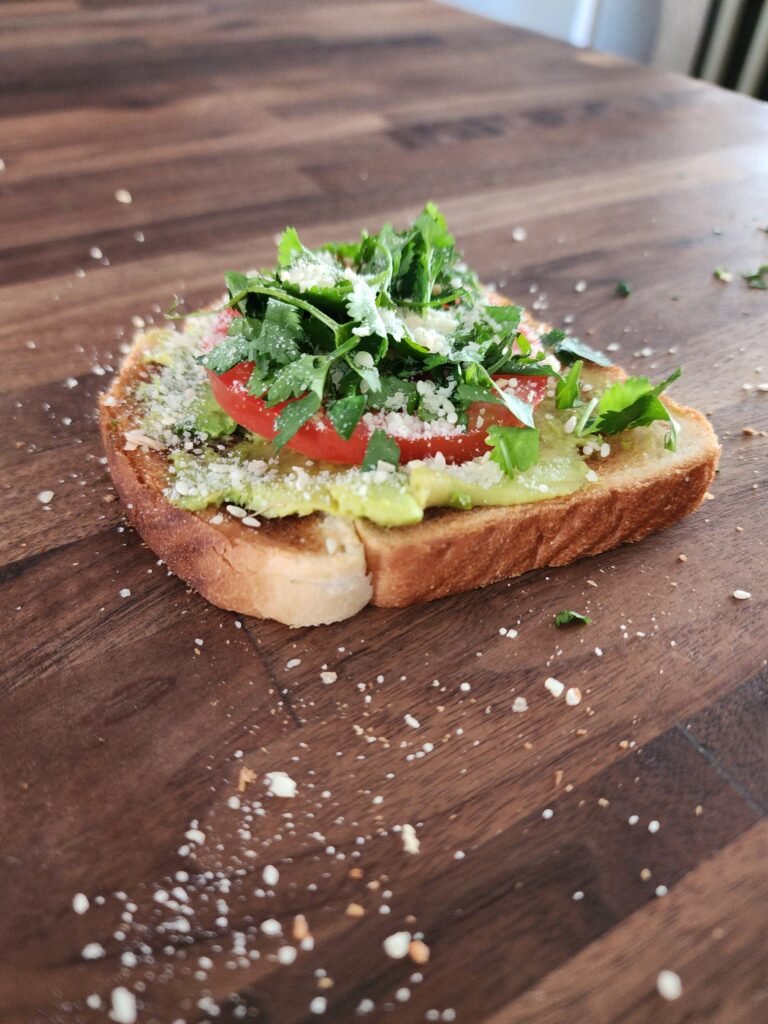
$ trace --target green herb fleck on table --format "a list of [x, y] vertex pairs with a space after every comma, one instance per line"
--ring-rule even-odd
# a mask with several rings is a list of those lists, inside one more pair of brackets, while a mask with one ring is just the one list
[[560, 628], [570, 625], [580, 624], [581, 625], [589, 625], [593, 622], [590, 618], [576, 611], [566, 609], [557, 613], [554, 619], [555, 625]]
[[624, 280], [619, 280], [616, 285], [615, 290], [615, 294], [620, 297], [625, 298], [631, 294], [633, 289], [631, 284]]
[[713, 270], [713, 276], [718, 280], [725, 283], [730, 283], [733, 278], [733, 273], [724, 268], [718, 267]]
[[754, 272], [750, 274], [743, 274], [742, 276], [750, 288], [761, 290], [768, 290], [768, 280], [765, 279], [768, 274], [768, 264], [763, 264]]

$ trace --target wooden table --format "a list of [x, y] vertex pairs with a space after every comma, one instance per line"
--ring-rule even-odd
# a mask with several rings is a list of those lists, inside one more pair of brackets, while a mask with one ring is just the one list
[[[156, 1022], [458, 1021], [462, 1024], [752, 1023], [768, 1019], [768, 764], [766, 470], [768, 296], [739, 277], [768, 260], [768, 111], [755, 101], [418, 2], [270, 4], [231, 0], [121, 4], [105, 0], [42, 0], [2, 5], [0, 57], [2, 440], [2, 914], [0, 1016], [3, 1022], [105, 1021], [115, 988], [118, 1016]], [[410, 217], [428, 197], [438, 200], [482, 277], [601, 345], [617, 344], [622, 364], [658, 377], [684, 364], [675, 395], [710, 412], [724, 449], [713, 498], [690, 520], [633, 548], [418, 608], [368, 611], [338, 626], [295, 631], [216, 610], [169, 575], [125, 523], [102, 462], [93, 408], [139, 317], [158, 319], [176, 292], [197, 304], [219, 291], [224, 271], [272, 262], [274, 232], [292, 222], [311, 243]], [[400, 931], [423, 937], [429, 963], [388, 957], [382, 941]], [[556, 631], [552, 615], [566, 606], [590, 613], [593, 626]], [[296, 782], [295, 799], [269, 796], [264, 775], [279, 770]], [[656, 976], [667, 968], [682, 979], [682, 998], [663, 1001]], [[550, 675], [583, 692], [574, 708], [543, 687]], [[734, 271], [730, 284], [712, 278], [716, 266]], [[625, 300], [613, 293], [620, 278], [634, 287]], [[36, 496], [54, 490], [50, 510]]]

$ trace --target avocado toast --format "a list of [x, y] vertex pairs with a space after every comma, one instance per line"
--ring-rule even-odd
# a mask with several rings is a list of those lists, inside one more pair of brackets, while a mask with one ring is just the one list
[[141, 535], [172, 569], [217, 605], [297, 626], [345, 619], [368, 603], [406, 606], [608, 549], [671, 524], [699, 506], [714, 473], [720, 447], [702, 415], [659, 396], [678, 374], [655, 386], [644, 378], [628, 378], [600, 352], [532, 320], [524, 311], [483, 288], [458, 255], [441, 214], [430, 203], [411, 227], [399, 233], [388, 226], [356, 243], [307, 249], [292, 228], [281, 236], [276, 269], [262, 273], [227, 275], [227, 295], [221, 303], [172, 325], [142, 333], [101, 405], [102, 432], [113, 478]]

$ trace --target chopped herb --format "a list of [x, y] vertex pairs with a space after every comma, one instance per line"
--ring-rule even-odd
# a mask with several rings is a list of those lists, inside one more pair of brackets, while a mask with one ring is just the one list
[[524, 471], [537, 463], [539, 456], [539, 431], [534, 428], [505, 427], [494, 424], [489, 427], [486, 443], [492, 447], [490, 458], [498, 464], [507, 476], [514, 477], [518, 471]]
[[199, 359], [200, 363], [206, 368], [218, 374], [225, 373], [239, 363], [247, 360], [250, 350], [250, 342], [242, 333], [228, 336]]
[[631, 284], [624, 280], [619, 280], [616, 285], [615, 290], [615, 294], [620, 297], [625, 298], [631, 294], [633, 289]]
[[588, 617], [582, 614], [572, 610], [565, 609], [557, 613], [554, 619], [556, 627], [563, 627], [572, 624], [582, 624], [589, 625], [593, 621]]
[[728, 283], [732, 281], [733, 275], [731, 272], [721, 267], [716, 267], [713, 272], [713, 276], [717, 279], [723, 282]]
[[375, 470], [380, 462], [385, 462], [397, 466], [400, 460], [400, 450], [395, 441], [382, 430], [377, 428], [372, 433], [369, 439], [362, 465], [363, 470]]
[[311, 392], [296, 401], [288, 403], [281, 411], [276, 418], [277, 433], [274, 440], [275, 447], [279, 449], [288, 442], [307, 421], [319, 410], [321, 403], [320, 397], [315, 392]]
[[750, 288], [762, 290], [768, 290], [768, 281], [766, 281], [766, 275], [768, 275], [768, 264], [763, 264], [756, 271], [750, 274], [743, 274], [742, 276]]
[[570, 364], [579, 359], [604, 366], [612, 365], [610, 358], [606, 355], [583, 342], [577, 338], [566, 335], [561, 329], [554, 329], [541, 336], [540, 340], [542, 345], [554, 353], [560, 361], [566, 364]]
[[664, 446], [673, 451], [676, 447], [677, 427], [666, 406], [660, 401], [659, 396], [669, 385], [679, 378], [682, 371], [678, 368], [665, 380], [654, 387], [646, 377], [631, 377], [613, 384], [605, 390], [597, 402], [596, 416], [582, 425], [577, 425], [577, 433], [615, 434], [630, 428], [648, 425], [655, 421], [667, 421], [669, 429]]
[[327, 409], [328, 415], [337, 433], [346, 441], [350, 438], [362, 415], [365, 407], [365, 397], [361, 395], [349, 395], [330, 404]]
[[583, 364], [582, 360], [577, 360], [570, 369], [567, 375], [557, 381], [555, 394], [556, 406], [559, 409], [566, 409], [573, 408], [579, 401], [579, 379]]

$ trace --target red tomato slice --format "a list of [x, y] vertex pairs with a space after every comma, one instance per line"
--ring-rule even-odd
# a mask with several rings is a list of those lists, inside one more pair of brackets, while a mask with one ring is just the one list
[[[469, 408], [467, 431], [445, 436], [399, 436], [395, 433], [391, 434], [400, 449], [402, 462], [425, 458], [442, 453], [447, 462], [465, 462], [489, 450], [485, 440], [489, 425], [522, 426], [521, 422], [502, 405], [476, 403]], [[214, 397], [225, 412], [240, 425], [271, 440], [277, 433], [275, 422], [280, 410], [288, 403], [281, 403], [269, 408], [263, 399], [249, 395], [246, 385], [253, 368], [253, 363], [242, 363], [221, 375], [208, 371]], [[338, 435], [322, 409], [297, 432], [287, 445], [314, 460], [349, 465], [361, 465], [371, 432], [364, 422], [359, 423], [347, 441]], [[544, 398], [548, 379], [542, 376], [517, 376], [516, 396], [534, 406]], [[508, 375], [497, 375], [496, 380], [509, 379]]]

